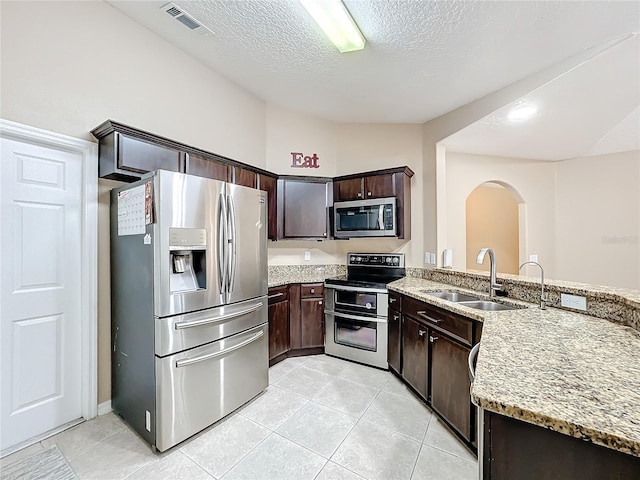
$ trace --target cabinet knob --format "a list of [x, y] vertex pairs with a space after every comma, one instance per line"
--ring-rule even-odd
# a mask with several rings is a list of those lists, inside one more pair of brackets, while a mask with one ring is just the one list
[[315, 293], [315, 289], [312, 288], [310, 291], [310, 293], [313, 293], [311, 294]]
[[323, 302], [321, 299], [319, 302], [319, 305], [322, 305], [323, 303]]
[[327, 235], [326, 231], [324, 234], [323, 232], [323, 237], [326, 237]]
[[429, 339], [431, 343], [433, 343], [440, 337], [435, 336], [434, 338], [434, 336], [430, 336]]
[[362, 197], [362, 193], [360, 192], [358, 192], [357, 195], [357, 197]]
[[368, 192], [368, 195], [369, 197], [372, 196], [372, 192]]
[[392, 298], [389, 299], [389, 303], [395, 303], [397, 299], [392, 297]]
[[393, 315], [393, 320], [397, 320], [396, 321], [400, 319], [400, 316], [398, 315]]
[[[420, 337], [422, 337], [426, 332], [426, 330], [419, 330], [418, 332]], [[431, 336], [430, 338], [432, 338]]]

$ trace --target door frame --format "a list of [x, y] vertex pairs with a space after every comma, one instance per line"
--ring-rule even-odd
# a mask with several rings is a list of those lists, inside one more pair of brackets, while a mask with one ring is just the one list
[[52, 132], [10, 121], [0, 118], [0, 137], [25, 142], [82, 155], [82, 205], [81, 218], [82, 222], [81, 235], [81, 358], [82, 365], [81, 374], [81, 416], [88, 420], [97, 416], [97, 321], [98, 275], [97, 262], [98, 218], [97, 209], [98, 187], [98, 147], [96, 143]]

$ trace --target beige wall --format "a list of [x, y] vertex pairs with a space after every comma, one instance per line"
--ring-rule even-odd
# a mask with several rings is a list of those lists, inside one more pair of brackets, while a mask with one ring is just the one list
[[640, 150], [622, 153], [566, 160], [556, 164], [556, 213], [555, 217], [556, 243], [556, 279], [640, 289]]
[[[476, 264], [466, 262], [466, 224], [465, 201], [475, 187], [487, 181], [495, 181], [510, 186], [521, 196], [525, 206], [521, 211], [525, 216], [523, 228], [526, 237], [519, 240], [524, 247], [519, 262], [527, 261], [530, 254], [536, 254], [545, 271], [547, 278], [636, 289], [640, 289], [640, 150], [622, 153], [549, 162], [446, 152], [446, 202], [447, 228], [444, 235], [446, 246], [453, 248], [454, 269], [477, 269]], [[536, 276], [537, 270], [532, 267], [524, 273]], [[498, 271], [503, 271], [498, 256]]]
[[[545, 274], [550, 278], [556, 278], [555, 269], [554, 198], [555, 194], [554, 169], [552, 162], [475, 155], [452, 152], [446, 152], [446, 205], [447, 227], [443, 237], [445, 248], [453, 249], [453, 268], [458, 269], [476, 269], [476, 264], [466, 265], [466, 199], [476, 187], [486, 182], [495, 182], [503, 185], [512, 190], [525, 206], [521, 211], [524, 222], [520, 240], [523, 248], [520, 254], [519, 263], [528, 260], [529, 255], [535, 254], [545, 269]], [[505, 271], [500, 268], [500, 258], [497, 258], [498, 271]]]
[[89, 131], [108, 118], [251, 164], [263, 166], [266, 140], [264, 102], [243, 90], [144, 28], [104, 2], [26, 2], [1, 2], [1, 61], [2, 73], [0, 114], [3, 118], [88, 140], [94, 140]]
[[490, 267], [489, 259], [485, 258], [483, 264], [479, 265], [475, 262], [480, 248], [490, 247], [500, 261], [497, 267], [499, 272], [519, 274], [519, 239], [518, 202], [511, 192], [504, 187], [494, 184], [483, 184], [472, 191], [466, 201], [466, 264], [471, 268], [478, 270], [489, 271]]
[[[375, 239], [319, 242], [289, 241], [269, 242], [269, 261], [271, 265], [344, 263], [348, 251], [371, 252], [389, 251], [405, 253], [408, 266], [422, 267], [422, 185], [420, 181], [422, 165], [421, 125], [339, 124], [269, 105], [267, 109], [267, 168], [280, 174], [326, 176], [335, 176], [407, 165], [415, 172], [412, 182], [412, 237], [411, 241]], [[311, 170], [291, 168], [290, 151], [299, 151], [309, 154], [318, 153], [321, 168]], [[304, 251], [311, 251], [311, 261], [304, 261]]]
[[[266, 145], [265, 104], [134, 22], [104, 2], [0, 2], [1, 50], [0, 116], [6, 119], [88, 140], [95, 140], [88, 131], [109, 118], [195, 146], [259, 166], [264, 166]], [[99, 184], [98, 227], [99, 245], [98, 352], [98, 402], [110, 399], [110, 335], [108, 190], [117, 183], [101, 180]]]

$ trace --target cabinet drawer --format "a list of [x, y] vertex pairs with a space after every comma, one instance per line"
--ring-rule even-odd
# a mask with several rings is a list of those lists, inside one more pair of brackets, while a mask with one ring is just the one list
[[317, 283], [315, 284], [305, 284], [301, 285], [301, 298], [314, 297], [324, 297], [324, 285], [321, 283]]
[[391, 291], [388, 292], [389, 304], [389, 309], [393, 309], [398, 311], [399, 312], [403, 311], [402, 310], [402, 296], [398, 293]]
[[444, 332], [463, 343], [472, 347], [473, 341], [473, 321], [463, 317], [405, 296], [404, 301], [403, 310], [404, 314], [409, 315], [416, 319], [428, 324], [433, 328]]
[[268, 289], [268, 301], [269, 305], [283, 301], [288, 300], [289, 296], [289, 286], [281, 286], [279, 287], [273, 287]]

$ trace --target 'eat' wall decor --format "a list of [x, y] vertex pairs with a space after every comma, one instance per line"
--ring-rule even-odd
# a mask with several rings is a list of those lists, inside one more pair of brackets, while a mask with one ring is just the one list
[[292, 157], [292, 161], [291, 168], [319, 168], [318, 162], [319, 158], [315, 152], [312, 156], [304, 156], [304, 154], [300, 152], [291, 152]]

